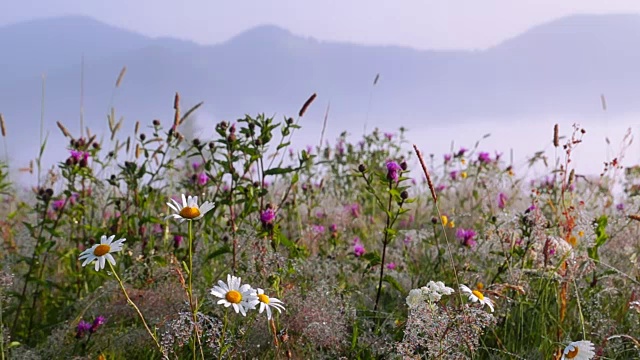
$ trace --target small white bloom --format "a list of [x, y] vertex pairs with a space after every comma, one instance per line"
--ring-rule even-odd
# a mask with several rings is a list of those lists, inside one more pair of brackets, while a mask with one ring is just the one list
[[200, 206], [198, 204], [198, 197], [189, 196], [188, 198], [182, 193], [182, 205], [172, 198], [171, 201], [174, 203], [166, 203], [176, 214], [171, 214], [165, 217], [165, 219], [172, 218], [177, 219], [181, 223], [186, 220], [196, 220], [201, 218], [209, 211], [214, 208], [215, 204], [210, 202], [206, 201]]
[[579, 360], [587, 360], [592, 359], [595, 355], [595, 349], [594, 344], [589, 341], [583, 340], [581, 341], [572, 342], [564, 349], [563, 353], [562, 360], [568, 359]]
[[414, 308], [418, 306], [425, 301], [425, 298], [421, 289], [411, 289], [406, 299], [406, 302], [409, 307], [410, 308]]
[[240, 312], [244, 316], [246, 316], [246, 310], [255, 309], [255, 307], [259, 302], [259, 300], [251, 286], [247, 284], [241, 285], [241, 278], [229, 275], [227, 277], [227, 283], [225, 283], [221, 280], [218, 281], [218, 286], [214, 286], [209, 293], [222, 299], [217, 302], [217, 304], [222, 304], [226, 307], [232, 306], [236, 313]]
[[281, 314], [281, 310], [285, 310], [284, 305], [278, 298], [270, 297], [265, 294], [263, 289], [258, 288], [254, 295], [258, 298], [260, 306], [259, 309], [259, 313], [262, 313], [266, 308], [267, 317], [270, 321], [272, 317], [271, 307], [275, 309]]
[[479, 290], [472, 290], [468, 287], [465, 285], [460, 285], [460, 290], [464, 293], [468, 295], [470, 300], [473, 302], [479, 302], [484, 305], [487, 305], [490, 309], [492, 313], [494, 310], [494, 305], [492, 301], [487, 297]]
[[123, 238], [113, 242], [115, 235], [113, 235], [108, 238], [103, 234], [99, 244], [94, 244], [91, 248], [87, 249], [80, 254], [79, 260], [84, 260], [82, 267], [95, 260], [95, 272], [105, 268], [105, 259], [109, 261], [113, 265], [117, 264], [111, 253], [121, 251], [123, 247], [123, 243], [127, 240]]

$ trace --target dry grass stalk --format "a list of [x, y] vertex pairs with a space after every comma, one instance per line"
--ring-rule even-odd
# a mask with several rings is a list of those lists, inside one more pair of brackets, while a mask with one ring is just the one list
[[559, 147], [559, 125], [555, 123], [554, 128], [553, 143], [554, 147]]
[[0, 129], [3, 137], [6, 137], [6, 129], [4, 117], [0, 112]]
[[135, 158], [138, 159], [140, 155], [140, 148], [139, 144], [136, 144], [135, 153]]
[[127, 68], [125, 65], [121, 70], [117, 79], [115, 87], [118, 88], [120, 85], [126, 73], [127, 69]]
[[319, 144], [320, 147], [322, 147], [322, 143], [323, 141], [326, 128], [328, 120], [328, 118], [330, 107], [330, 102], [329, 102], [326, 110], [323, 123], [323, 127], [321, 132], [321, 136]]
[[69, 131], [66, 127], [64, 127], [60, 121], [56, 121], [57, 126], [58, 124], [58, 130], [59, 128], [61, 132], [62, 130], [62, 134], [66, 137], [73, 139], [73, 137]]
[[435, 191], [435, 188], [433, 184], [427, 168], [421, 152], [414, 143], [413, 147], [416, 153], [423, 170], [424, 173], [427, 179], [428, 185], [434, 202], [437, 202], [437, 195]]
[[138, 134], [140, 122], [138, 121], [136, 121], [134, 129], [134, 135], [137, 135]]
[[304, 115], [308, 108], [315, 99], [317, 96], [316, 92], [315, 94], [314, 92], [307, 100], [302, 107], [299, 112], [299, 117], [301, 117]]
[[180, 108], [179, 104], [180, 100], [180, 97], [178, 92], [176, 92], [174, 99], [174, 111], [175, 109], [174, 118], [174, 122], [173, 129], [175, 130], [180, 123]]
[[640, 214], [629, 214], [627, 217], [630, 219], [637, 221], [640, 221]]
[[180, 125], [196, 110], [201, 106], [203, 105], [203, 102], [200, 102], [188, 110], [180, 120], [178, 124], [179, 125]]

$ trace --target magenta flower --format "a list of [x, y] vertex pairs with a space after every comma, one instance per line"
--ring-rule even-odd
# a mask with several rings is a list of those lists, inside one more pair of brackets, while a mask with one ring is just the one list
[[76, 337], [77, 338], [79, 339], [83, 337], [85, 333], [89, 332], [92, 326], [93, 325], [89, 323], [84, 321], [85, 320], [80, 320], [80, 321], [77, 326], [77, 330]]
[[70, 150], [71, 156], [74, 160], [78, 162], [84, 159], [85, 161], [89, 159], [88, 158], [90, 154], [87, 152], [75, 150]]
[[95, 318], [93, 323], [89, 331], [92, 333], [96, 332], [98, 328], [105, 324], [106, 319], [102, 316], [99, 316]]
[[306, 148], [306, 150], [307, 154], [311, 154], [313, 150], [313, 147], [311, 145], [307, 145]]
[[409, 235], [407, 235], [403, 240], [404, 245], [406, 246], [410, 245], [412, 241], [412, 237]]
[[491, 162], [490, 154], [487, 152], [480, 152], [478, 156], [478, 161], [483, 164], [487, 164]]
[[386, 267], [387, 269], [392, 270], [396, 269], [396, 264], [393, 262], [391, 262], [386, 265]]
[[358, 243], [354, 245], [354, 254], [356, 257], [360, 257], [361, 256], [365, 253], [365, 249], [363, 245]]
[[387, 140], [390, 141], [393, 139], [394, 135], [393, 133], [385, 132], [384, 135]]
[[207, 175], [203, 172], [198, 175], [197, 180], [198, 184], [202, 186], [206, 185], [209, 179]]
[[624, 203], [620, 203], [616, 205], [616, 209], [619, 211], [624, 211]]
[[200, 168], [202, 164], [198, 162], [193, 162], [192, 165], [192, 167], [194, 171], [198, 171]]
[[62, 209], [63, 208], [65, 204], [65, 200], [61, 199], [60, 199], [52, 202], [52, 207], [54, 211], [58, 211]]
[[455, 181], [457, 179], [458, 171], [454, 171], [456, 170], [449, 172], [450, 179]]
[[452, 158], [452, 155], [450, 154], [444, 154], [444, 163], [446, 164], [450, 162]]
[[260, 219], [263, 225], [268, 225], [273, 224], [274, 221], [276, 216], [275, 212], [272, 208], [268, 208], [261, 212]]
[[337, 232], [338, 230], [338, 228], [336, 224], [331, 224], [329, 229], [330, 229], [331, 232]]
[[387, 170], [387, 179], [391, 181], [398, 181], [399, 177], [399, 173], [402, 169], [399, 164], [393, 161], [391, 161], [386, 164]]
[[358, 218], [360, 214], [360, 209], [359, 204], [355, 203], [351, 205], [350, 204], [349, 209], [351, 214], [354, 218]]
[[505, 194], [501, 192], [498, 196], [498, 206], [500, 209], [504, 209], [506, 205], [507, 197]]
[[321, 225], [313, 225], [312, 228], [313, 232], [315, 232], [317, 234], [321, 234], [325, 232], [325, 227]]
[[456, 155], [456, 157], [460, 157], [464, 156], [464, 154], [469, 150], [465, 149], [467, 148], [461, 147]]
[[470, 248], [474, 247], [477, 243], [475, 240], [476, 233], [475, 231], [471, 229], [467, 229], [459, 228], [456, 233], [456, 237], [460, 240], [461, 240], [462, 245], [463, 245]]
[[173, 244], [176, 249], [180, 247], [180, 246], [183, 241], [183, 236], [179, 235], [175, 235], [173, 239]]

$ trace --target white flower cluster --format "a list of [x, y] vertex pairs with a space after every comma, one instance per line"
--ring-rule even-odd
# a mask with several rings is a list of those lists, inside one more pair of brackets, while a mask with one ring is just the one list
[[452, 288], [448, 287], [441, 281], [433, 282], [435, 281], [430, 281], [427, 285], [422, 287], [418, 289], [412, 289], [406, 299], [406, 303], [411, 309], [426, 301], [433, 303], [439, 301], [443, 295], [451, 295], [454, 291]]
[[213, 287], [210, 291], [211, 294], [222, 299], [217, 302], [227, 307], [232, 307], [236, 313], [240, 312], [244, 316], [246, 316], [246, 311], [255, 309], [258, 304], [260, 305], [258, 313], [262, 313], [266, 308], [267, 317], [270, 321], [272, 317], [272, 313], [271, 309], [275, 309], [279, 312], [284, 309], [284, 304], [277, 298], [267, 296], [261, 288], [254, 289], [248, 284], [241, 284], [241, 278], [230, 275], [227, 275], [227, 284], [221, 280], [218, 281], [218, 285]]

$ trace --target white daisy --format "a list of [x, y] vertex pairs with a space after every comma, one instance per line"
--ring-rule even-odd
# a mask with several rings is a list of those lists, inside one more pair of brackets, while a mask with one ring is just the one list
[[568, 359], [579, 360], [587, 360], [592, 359], [595, 355], [595, 349], [594, 344], [589, 341], [583, 340], [581, 341], [572, 342], [564, 349], [563, 353], [562, 360]]
[[105, 268], [105, 259], [109, 261], [112, 265], [116, 264], [115, 260], [111, 253], [121, 251], [123, 247], [123, 242], [126, 241], [125, 237], [114, 242], [115, 235], [113, 235], [108, 238], [103, 234], [99, 244], [94, 244], [91, 248], [87, 249], [80, 254], [79, 260], [85, 260], [82, 264], [83, 267], [89, 263], [95, 260], [95, 270], [97, 271]]
[[465, 285], [460, 285], [460, 290], [464, 293], [468, 295], [470, 300], [473, 302], [480, 302], [481, 304], [489, 306], [489, 307], [492, 313], [494, 310], [494, 305], [492, 301], [487, 297], [485, 297], [481, 291], [476, 289], [477, 290], [472, 290], [468, 287]]
[[280, 314], [281, 310], [285, 310], [284, 305], [278, 298], [270, 297], [265, 294], [263, 289], [258, 288], [254, 295], [256, 295], [259, 301], [260, 306], [259, 309], [259, 313], [262, 313], [266, 309], [267, 316], [268, 320], [271, 320], [272, 316], [271, 308], [277, 309]]
[[165, 217], [165, 220], [169, 218], [179, 219], [179, 224], [186, 220], [196, 220], [201, 218], [209, 211], [214, 208], [214, 203], [206, 201], [200, 206], [198, 204], [198, 197], [189, 196], [188, 198], [182, 193], [182, 205], [172, 198], [171, 201], [174, 203], [166, 203], [170, 208], [175, 211], [175, 214], [171, 214]]
[[218, 281], [218, 286], [214, 286], [209, 293], [222, 299], [217, 302], [217, 304], [222, 304], [226, 307], [232, 306], [236, 313], [240, 312], [244, 316], [246, 316], [246, 310], [255, 309], [255, 306], [260, 302], [254, 289], [248, 284], [241, 285], [241, 278], [229, 275], [227, 277], [227, 283], [225, 283], [221, 280]]

